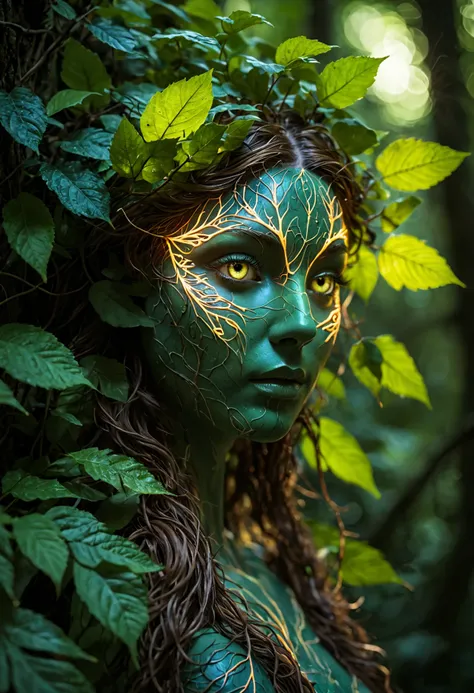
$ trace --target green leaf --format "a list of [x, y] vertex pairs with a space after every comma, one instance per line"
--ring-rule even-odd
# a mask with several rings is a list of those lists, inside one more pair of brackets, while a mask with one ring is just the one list
[[78, 385], [91, 385], [84, 376], [71, 351], [57, 340], [55, 336], [35, 326], [15, 323], [0, 326], [0, 367], [5, 369], [11, 376], [30, 385], [61, 390]]
[[261, 15], [242, 10], [236, 10], [227, 17], [218, 16], [217, 18], [222, 22], [224, 32], [228, 34], [235, 34], [250, 27], [257, 25], [265, 24], [269, 26], [274, 26]]
[[165, 42], [167, 43], [174, 40], [181, 42], [186, 42], [196, 46], [201, 46], [205, 51], [212, 50], [217, 54], [220, 50], [220, 46], [218, 41], [214, 38], [193, 31], [173, 29], [165, 32], [167, 33], [158, 32], [153, 35], [152, 39], [160, 42], [160, 46]]
[[390, 236], [385, 242], [380, 251], [378, 259], [379, 269], [381, 274], [390, 286], [397, 290], [401, 290], [404, 286], [413, 291], [435, 288], [450, 284], [454, 284], [465, 287], [464, 283], [457, 278], [443, 257], [439, 255], [437, 251], [429, 246], [423, 241], [411, 235], [400, 234]]
[[89, 299], [92, 305], [103, 321], [115, 327], [120, 327], [129, 328], [141, 326], [148, 327], [155, 327], [155, 321], [133, 302], [129, 295], [129, 288], [125, 285], [107, 280], [102, 280], [92, 285], [89, 291]]
[[[342, 578], [345, 583], [354, 586], [359, 586], [394, 583], [403, 584], [403, 580], [396, 573], [393, 568], [378, 550], [363, 541], [346, 537], [344, 556], [342, 567]], [[339, 549], [339, 530], [333, 527], [312, 522], [310, 525], [317, 548], [332, 548], [336, 553]]]
[[10, 388], [4, 381], [0, 380], [0, 405], [5, 405], [10, 406], [15, 408], [24, 414], [28, 416], [28, 412], [14, 396], [13, 392]]
[[49, 117], [60, 111], [82, 104], [87, 97], [100, 94], [97, 92], [86, 91], [70, 89], [65, 89], [57, 93], [51, 98], [46, 107], [46, 112]]
[[160, 180], [172, 170], [174, 166], [174, 160], [177, 149], [177, 139], [166, 139], [146, 144], [146, 159], [141, 172], [141, 176], [146, 182], [154, 183]]
[[59, 590], [68, 562], [69, 554], [67, 547], [61, 536], [59, 529], [51, 519], [37, 513], [33, 513], [15, 519], [13, 525], [13, 535], [21, 552], [41, 571], [50, 577]]
[[344, 385], [341, 379], [325, 367], [319, 374], [317, 382], [317, 387], [322, 389], [329, 395], [339, 399], [345, 399], [346, 394]]
[[14, 497], [27, 502], [38, 499], [45, 500], [60, 498], [76, 498], [81, 497], [75, 493], [66, 488], [63, 484], [56, 479], [44, 479], [29, 474], [23, 470], [19, 469], [14, 469], [6, 473], [2, 480], [2, 490], [4, 494], [11, 493]]
[[40, 169], [40, 174], [50, 190], [56, 193], [59, 199], [66, 208], [75, 214], [93, 219], [98, 218], [109, 222], [109, 206], [110, 196], [103, 179], [92, 171], [65, 165], [59, 167], [44, 163]]
[[267, 61], [263, 61], [249, 55], [244, 56], [245, 61], [249, 63], [253, 67], [269, 75], [275, 75], [285, 71], [285, 66], [272, 62]]
[[53, 11], [60, 15], [66, 19], [71, 20], [76, 18], [77, 14], [74, 8], [68, 3], [64, 0], [55, 0], [52, 6]]
[[101, 480], [114, 486], [119, 491], [123, 491], [125, 487], [137, 493], [148, 494], [168, 494], [168, 492], [160, 482], [156, 480], [143, 464], [127, 456], [114, 454], [109, 449], [87, 448], [86, 449], [68, 454], [75, 462], [83, 466], [86, 473], [96, 480]]
[[127, 178], [137, 178], [141, 172], [146, 158], [146, 144], [133, 125], [124, 117], [115, 133], [110, 149], [110, 160], [115, 171]]
[[[219, 125], [215, 123], [207, 123], [200, 127], [190, 140], [185, 141], [181, 145], [181, 151], [178, 153], [177, 160], [179, 164], [185, 164], [179, 169], [184, 172], [208, 167], [216, 158], [222, 138], [227, 128], [223, 125]], [[190, 159], [185, 163], [187, 159]]]
[[[111, 88], [111, 80], [105, 68], [98, 55], [87, 49], [80, 43], [73, 39], [69, 38], [66, 44], [62, 69], [61, 74], [61, 78], [70, 89], [102, 93]], [[104, 106], [109, 102], [110, 98], [107, 93], [102, 96], [92, 96], [87, 98], [87, 103], [94, 108], [100, 108]]]
[[148, 609], [147, 590], [139, 576], [129, 572], [121, 572], [103, 567], [99, 570], [93, 570], [74, 563], [74, 579], [77, 592], [81, 600], [85, 603], [92, 615], [96, 617], [101, 624], [115, 635], [129, 647], [133, 659], [137, 664], [137, 643], [148, 621]]
[[109, 497], [101, 503], [96, 513], [97, 519], [106, 524], [108, 529], [114, 531], [122, 529], [129, 523], [136, 514], [138, 510], [139, 494], [122, 493], [122, 492]]
[[142, 574], [160, 571], [163, 567], [156, 564], [132, 542], [123, 537], [98, 531], [78, 542], [71, 542], [70, 547], [77, 561], [86, 567], [95, 568], [104, 562], [123, 567], [135, 574]]
[[129, 388], [126, 373], [125, 366], [117, 360], [98, 355], [92, 355], [84, 358], [79, 362], [84, 371], [86, 376], [91, 383], [100, 390], [102, 394], [111, 399], [122, 402], [126, 402], [128, 398]]
[[33, 195], [23, 192], [6, 204], [3, 209], [3, 224], [10, 246], [17, 252], [19, 256], [39, 273], [43, 281], [47, 281], [47, 266], [52, 250], [54, 239], [54, 221], [48, 209], [43, 202]]
[[109, 160], [109, 151], [113, 137], [112, 133], [106, 131], [98, 128], [86, 128], [79, 131], [69, 140], [63, 140], [60, 144], [61, 149], [74, 154], [84, 157], [102, 160]]
[[14, 585], [14, 567], [11, 561], [4, 555], [0, 554], [0, 587], [5, 591], [9, 598], [13, 601], [17, 598], [15, 596]]
[[105, 114], [100, 117], [100, 120], [106, 130], [110, 132], [115, 133], [123, 119], [120, 115], [110, 114]]
[[45, 108], [40, 98], [27, 88], [17, 87], [8, 94], [5, 90], [0, 90], [0, 122], [14, 140], [28, 147], [37, 153], [39, 152], [38, 147], [46, 128], [47, 122]]
[[339, 120], [332, 126], [332, 134], [345, 153], [353, 156], [364, 152], [368, 149], [374, 146], [377, 142], [377, 133], [373, 130], [366, 127], [361, 123], [354, 119]]
[[65, 657], [93, 661], [95, 659], [77, 646], [71, 639], [67, 637], [59, 627], [49, 621], [42, 615], [28, 609], [20, 608], [14, 610], [12, 621], [4, 623], [4, 629], [9, 641], [17, 647], [40, 652], [45, 652]]
[[287, 66], [292, 62], [300, 58], [311, 57], [326, 53], [331, 50], [332, 47], [317, 40], [310, 39], [304, 36], [297, 36], [299, 37], [290, 38], [286, 40], [277, 47], [275, 58], [276, 63]]
[[94, 21], [86, 25], [89, 30], [98, 40], [114, 48], [122, 51], [126, 53], [133, 53], [137, 45], [137, 41], [131, 31], [124, 27], [109, 20], [101, 18]]
[[189, 15], [203, 19], [212, 20], [220, 14], [220, 9], [214, 0], [187, 0], [182, 9]]
[[349, 357], [349, 364], [354, 374], [361, 383], [369, 389], [376, 398], [378, 398], [381, 387], [383, 357], [380, 351], [372, 341], [364, 340], [352, 345]]
[[374, 481], [370, 461], [355, 438], [342, 427], [338, 422], [323, 416], [320, 420], [320, 448], [322, 457], [330, 470], [334, 475], [346, 482], [359, 486], [379, 499], [380, 495]]
[[139, 118], [145, 109], [151, 99], [160, 89], [154, 84], [146, 82], [142, 82], [138, 84], [126, 82], [122, 84], [114, 95], [117, 100], [125, 105], [130, 111], [129, 116], [135, 118]]
[[346, 269], [345, 278], [349, 283], [349, 288], [354, 291], [367, 303], [375, 288], [378, 278], [378, 271], [377, 260], [374, 253], [364, 245], [360, 245], [355, 261], [351, 259], [352, 264]]
[[231, 151], [240, 147], [249, 133], [256, 119], [255, 117], [251, 116], [239, 118], [234, 120], [226, 127], [222, 144], [220, 149], [223, 151]]
[[385, 208], [382, 213], [381, 222], [382, 231], [386, 233], [391, 233], [401, 225], [405, 220], [409, 218], [414, 211], [421, 203], [421, 199], [414, 196], [410, 196], [406, 198], [392, 203]]
[[46, 659], [31, 655], [6, 643], [6, 651], [10, 664], [13, 689], [19, 693], [26, 691], [35, 691], [35, 693], [80, 693], [94, 693], [94, 689], [81, 672], [69, 662], [55, 659]]
[[368, 89], [374, 82], [378, 68], [385, 58], [375, 58], [363, 56], [349, 56], [328, 64], [317, 78], [318, 96], [320, 105], [325, 107], [330, 106], [335, 108], [342, 109], [352, 105], [359, 99], [364, 97]]
[[403, 344], [394, 340], [391, 335], [383, 335], [376, 338], [374, 342], [382, 354], [383, 360], [381, 368], [382, 372], [382, 385], [392, 392], [403, 397], [409, 397], [421, 401], [430, 409], [431, 405], [424, 381], [416, 366], [414, 361]]
[[145, 141], [149, 142], [161, 139], [185, 138], [197, 130], [204, 122], [212, 105], [213, 98], [212, 89], [212, 69], [202, 74], [173, 83], [163, 90], [152, 97], [141, 117], [140, 124]]
[[397, 190], [408, 191], [424, 190], [430, 188], [446, 178], [459, 166], [470, 153], [457, 151], [434, 142], [428, 142], [413, 138], [408, 138], [397, 140], [388, 145], [376, 160], [376, 166], [386, 183]]

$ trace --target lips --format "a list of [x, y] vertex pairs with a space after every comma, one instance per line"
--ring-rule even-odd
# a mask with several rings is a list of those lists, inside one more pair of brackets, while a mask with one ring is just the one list
[[264, 383], [282, 385], [289, 385], [293, 384], [302, 385], [306, 379], [306, 375], [304, 370], [299, 368], [293, 368], [284, 365], [254, 376], [250, 378], [251, 381], [257, 383]]

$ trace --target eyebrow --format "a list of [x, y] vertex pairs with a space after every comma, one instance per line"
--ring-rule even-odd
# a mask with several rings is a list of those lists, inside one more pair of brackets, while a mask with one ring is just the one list
[[343, 240], [338, 239], [329, 244], [320, 255], [316, 257], [313, 262], [317, 260], [324, 259], [329, 256], [341, 253], [343, 252], [348, 253], [347, 247]]

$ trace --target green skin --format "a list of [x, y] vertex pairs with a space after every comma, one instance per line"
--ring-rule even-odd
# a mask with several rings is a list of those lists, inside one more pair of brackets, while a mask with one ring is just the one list
[[[244, 437], [260, 442], [279, 441], [291, 428], [314, 387], [330, 351], [333, 339], [323, 328], [338, 302], [337, 280], [343, 272], [347, 256], [341, 218], [331, 220], [326, 203], [332, 196], [328, 187], [317, 175], [293, 168], [271, 170], [224, 197], [217, 208], [215, 200], [207, 203], [202, 216], [195, 215], [182, 232], [202, 226], [198, 241], [180, 246], [180, 255], [190, 262], [192, 277], [176, 269], [177, 256], [167, 255], [158, 270], [162, 278], [147, 303], [147, 312], [158, 322], [155, 330], [143, 330], [144, 348], [162, 399], [168, 407], [169, 426], [174, 435], [176, 453], [189, 461], [195, 472], [202, 507], [204, 528], [221, 548], [218, 557], [230, 585], [246, 596], [250, 609], [282, 630], [294, 651], [302, 668], [320, 692], [366, 690], [360, 683], [355, 685], [348, 673], [318, 644], [290, 590], [267, 568], [262, 558], [250, 549], [239, 548], [224, 538], [224, 481], [226, 456], [237, 438]], [[191, 668], [185, 675], [187, 691], [241, 691], [252, 674], [260, 691], [274, 691], [268, 678], [255, 661], [252, 667], [238, 646], [229, 644], [213, 631], [205, 631], [196, 638], [190, 654], [202, 665]], [[269, 382], [268, 372], [283, 365], [298, 370], [299, 383], [285, 381]], [[221, 677], [238, 662], [240, 663], [225, 683]], [[196, 290], [202, 300], [195, 302]]]

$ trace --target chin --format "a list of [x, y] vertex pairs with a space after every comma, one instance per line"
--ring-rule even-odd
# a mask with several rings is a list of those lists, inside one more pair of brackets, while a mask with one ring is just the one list
[[289, 432], [295, 423], [296, 417], [281, 417], [276, 414], [267, 413], [250, 434], [248, 437], [251, 441], [261, 443], [271, 443], [276, 442], [284, 438]]

